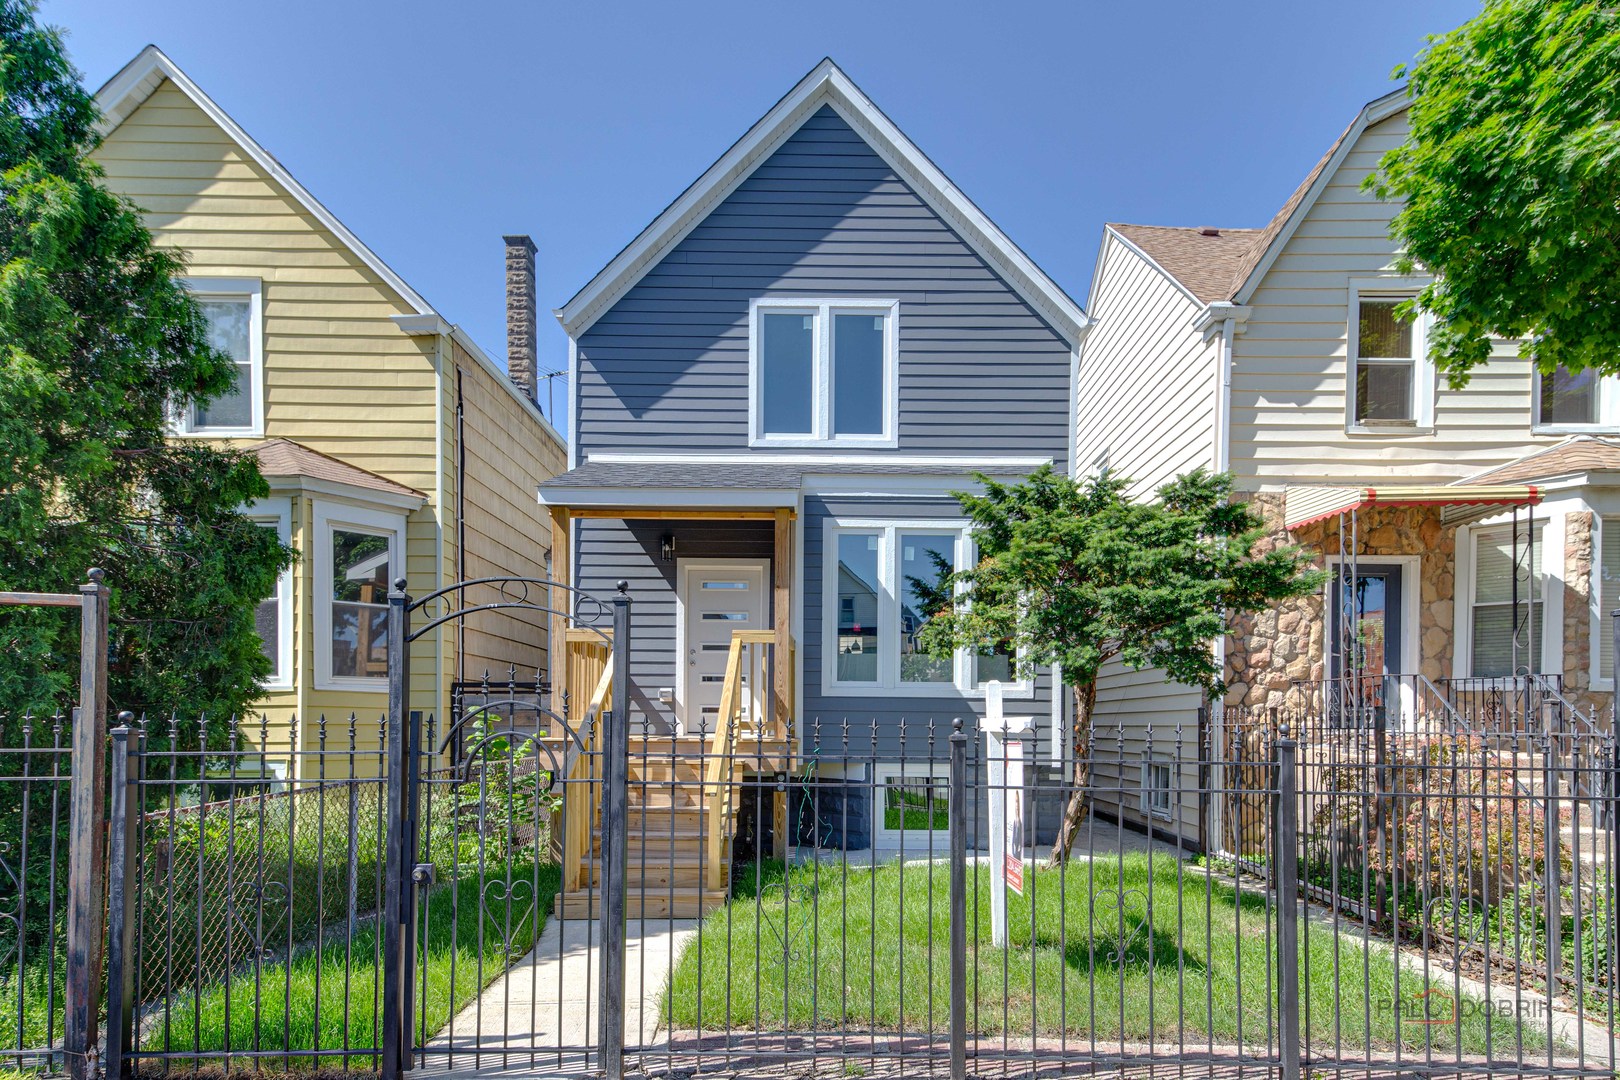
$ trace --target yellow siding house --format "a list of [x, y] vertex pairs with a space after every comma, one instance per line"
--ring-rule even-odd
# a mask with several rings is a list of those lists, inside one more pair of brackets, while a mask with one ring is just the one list
[[[264, 703], [273, 748], [295, 761], [298, 748], [314, 750], [319, 716], [344, 720], [328, 737], [345, 741], [349, 713], [374, 726], [386, 706], [383, 615], [389, 581], [403, 574], [417, 597], [469, 576], [545, 576], [551, 530], [534, 497], [539, 482], [565, 469], [566, 445], [535, 404], [533, 246], [526, 237], [507, 237], [510, 376], [388, 267], [156, 47], [149, 46], [101, 88], [103, 142], [96, 154], [109, 187], [139, 205], [157, 241], [188, 253], [188, 283], [204, 306], [219, 346], [238, 360], [237, 392], [177, 419], [176, 437], [218, 440], [255, 451], [272, 495], [250, 511], [299, 550], [298, 562], [260, 611], [260, 624], [275, 670]], [[544, 621], [488, 612], [466, 627], [419, 640], [412, 655], [412, 706], [445, 714], [452, 681], [517, 670], [529, 679], [547, 667]]]

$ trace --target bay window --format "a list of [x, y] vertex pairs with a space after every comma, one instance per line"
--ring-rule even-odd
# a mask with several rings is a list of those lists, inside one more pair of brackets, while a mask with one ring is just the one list
[[317, 687], [386, 690], [388, 593], [403, 564], [403, 519], [389, 514], [317, 502], [315, 516], [316, 559], [315, 570]]
[[1613, 611], [1620, 606], [1620, 536], [1620, 517], [1603, 517], [1599, 523], [1599, 559], [1595, 572], [1596, 580], [1593, 587], [1598, 615], [1594, 629], [1598, 651], [1598, 678], [1613, 679], [1614, 673]]
[[[288, 568], [279, 575], [274, 592], [258, 604], [255, 610], [255, 626], [261, 639], [263, 652], [272, 665], [265, 685], [267, 689], [290, 689], [293, 684], [292, 661], [292, 598], [293, 568]], [[259, 526], [273, 531], [282, 543], [288, 543], [290, 538], [290, 504], [285, 500], [267, 500], [250, 505], [244, 513]]]
[[808, 446], [832, 444], [865, 447], [896, 446], [897, 415], [898, 302], [893, 300], [768, 298], [753, 301], [750, 313], [750, 438], [753, 446]]
[[870, 691], [885, 695], [981, 693], [986, 682], [1001, 680], [1011, 695], [1031, 692], [1009, 647], [1001, 645], [976, 653], [964, 649], [949, 657], [936, 657], [922, 648], [922, 633], [934, 615], [926, 593], [945, 576], [970, 564], [973, 546], [963, 526], [928, 522], [830, 522], [826, 527], [823, 590], [823, 688], [828, 693], [852, 695]]
[[1470, 673], [1477, 677], [1498, 677], [1542, 671], [1545, 578], [1540, 565], [1543, 551], [1542, 528], [1538, 525], [1533, 535], [1524, 527], [1506, 526], [1473, 530], [1469, 541], [1473, 544], [1470, 590], [1471, 660]]

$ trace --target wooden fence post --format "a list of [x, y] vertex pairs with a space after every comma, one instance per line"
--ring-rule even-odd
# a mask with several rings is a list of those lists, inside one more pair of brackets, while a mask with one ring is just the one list
[[70, 819], [64, 1043], [65, 1058], [71, 1080], [90, 1080], [98, 1074], [98, 999], [101, 988], [104, 950], [106, 769], [107, 721], [108, 594], [101, 569], [90, 569], [87, 583], [80, 586], [82, 613], [80, 700], [73, 723], [71, 756]]

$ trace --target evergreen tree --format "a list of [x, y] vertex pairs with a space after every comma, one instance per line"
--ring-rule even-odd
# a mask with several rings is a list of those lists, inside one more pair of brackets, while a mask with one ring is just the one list
[[[169, 439], [172, 416], [234, 387], [230, 358], [210, 346], [208, 325], [198, 305], [179, 282], [181, 255], [156, 247], [136, 208], [107, 190], [90, 155], [98, 143], [96, 105], [67, 58], [59, 31], [39, 25], [30, 0], [0, 0], [0, 590], [73, 591], [91, 566], [103, 567], [112, 592], [110, 699], [114, 708], [204, 713], [220, 721], [251, 706], [270, 667], [255, 628], [255, 610], [292, 556], [273, 534], [242, 515], [242, 506], [269, 493], [252, 456], [196, 441]], [[15, 746], [22, 712], [46, 712], [72, 702], [77, 682], [78, 620], [58, 609], [0, 608], [0, 740]]]
[[935, 581], [909, 581], [932, 616], [920, 634], [921, 646], [938, 657], [963, 649], [1005, 648], [1027, 666], [1058, 664], [1073, 695], [1075, 789], [1051, 856], [1056, 862], [1066, 858], [1087, 809], [1091, 732], [1099, 676], [1105, 664], [1117, 659], [1135, 668], [1162, 668], [1167, 677], [1217, 696], [1224, 692], [1223, 674], [1212, 647], [1232, 616], [1321, 588], [1321, 573], [1308, 569], [1308, 555], [1290, 545], [1256, 553], [1265, 527], [1246, 505], [1230, 501], [1231, 477], [1196, 471], [1163, 485], [1153, 503], [1128, 500], [1126, 480], [1108, 473], [1078, 481], [1043, 467], [1016, 485], [1002, 485], [980, 474], [984, 494], [955, 494], [970, 520], [979, 562], [960, 573], [941, 563]]

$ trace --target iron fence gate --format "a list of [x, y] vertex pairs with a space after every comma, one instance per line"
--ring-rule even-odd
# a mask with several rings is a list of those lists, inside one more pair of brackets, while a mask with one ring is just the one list
[[[1406, 722], [1348, 726], [1318, 701], [1290, 710], [1219, 710], [1183, 727], [1098, 719], [1077, 762], [1039, 741], [943, 721], [812, 719], [790, 739], [632, 734], [629, 596], [602, 603], [503, 580], [461, 584], [417, 602], [396, 589], [390, 605], [391, 703], [384, 713], [302, 722], [286, 769], [275, 722], [124, 716], [111, 736], [105, 1042], [71, 1049], [100, 1018], [93, 1002], [75, 1027], [69, 1002], [85, 1003], [87, 909], [69, 864], [95, 869], [95, 852], [60, 824], [97, 785], [78, 750], [86, 725], [39, 719], [0, 762], [0, 794], [27, 824], [0, 860], [0, 951], [17, 935], [0, 971], [7, 1063], [125, 1077], [154, 1071], [342, 1069], [383, 1072], [510, 1069], [544, 1073], [951, 1075], [1261, 1071], [1270, 1074], [1613, 1076], [1616, 1071], [1620, 766], [1612, 725], [1548, 712], [1532, 725], [1517, 710], [1450, 704]], [[449, 621], [506, 604], [563, 614], [584, 644], [572, 698], [513, 678], [439, 719], [409, 708], [407, 645]]]

